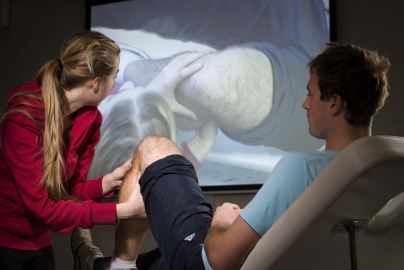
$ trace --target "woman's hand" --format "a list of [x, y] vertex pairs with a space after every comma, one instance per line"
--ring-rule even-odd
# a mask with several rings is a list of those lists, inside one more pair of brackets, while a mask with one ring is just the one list
[[132, 167], [131, 160], [132, 159], [130, 159], [122, 165], [114, 170], [114, 171], [110, 173], [105, 175], [102, 180], [102, 190], [104, 195], [108, 193], [121, 186], [123, 178], [131, 168]]
[[117, 205], [117, 215], [118, 219], [125, 219], [133, 217], [136, 218], [145, 218], [145, 208], [142, 195], [141, 196], [139, 181], [141, 175], [140, 171], [133, 170], [126, 176], [124, 190], [121, 190], [120, 199], [121, 201], [121, 194], [124, 201], [118, 204]]

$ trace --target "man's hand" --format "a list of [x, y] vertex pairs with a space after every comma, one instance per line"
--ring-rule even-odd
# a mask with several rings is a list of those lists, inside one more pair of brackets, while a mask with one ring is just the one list
[[255, 245], [259, 239], [258, 234], [239, 216], [240, 210], [239, 206], [231, 203], [226, 203], [216, 209], [212, 222], [211, 227], [204, 241], [205, 249], [209, 262], [213, 269], [220, 270], [235, 269], [239, 269], [251, 250]]
[[239, 216], [240, 211], [240, 207], [238, 205], [226, 202], [222, 205], [218, 207], [217, 208], [215, 212], [212, 220], [211, 227], [214, 227], [226, 229], [230, 227], [233, 223], [235, 219]]

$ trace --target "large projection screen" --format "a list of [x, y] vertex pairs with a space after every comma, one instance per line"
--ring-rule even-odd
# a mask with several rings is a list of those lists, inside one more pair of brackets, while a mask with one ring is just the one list
[[276, 163], [288, 151], [316, 151], [322, 148], [323, 142], [313, 138], [308, 133], [306, 113], [302, 106], [306, 93], [306, 87], [309, 76], [308, 61], [321, 52], [330, 38], [330, 3], [326, 0], [151, 0], [136, 0], [132, 1], [87, 1], [87, 29], [101, 32], [113, 39], [121, 48], [119, 71], [113, 91], [99, 106], [103, 119], [100, 144], [96, 148], [95, 157], [89, 176], [96, 177], [112, 170], [127, 160], [143, 137], [149, 135], [160, 135], [168, 137], [175, 141], [185, 156], [195, 164], [200, 184], [205, 190], [216, 189], [246, 189], [259, 186], [267, 179]]

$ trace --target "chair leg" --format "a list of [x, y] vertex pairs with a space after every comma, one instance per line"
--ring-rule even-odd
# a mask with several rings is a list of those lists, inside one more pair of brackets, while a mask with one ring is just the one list
[[350, 255], [351, 263], [351, 270], [357, 270], [357, 261], [356, 248], [355, 229], [355, 225], [351, 222], [349, 222], [345, 224], [345, 229], [347, 230], [349, 238]]
[[344, 228], [348, 233], [349, 241], [350, 254], [351, 270], [357, 270], [357, 264], [356, 243], [356, 229], [363, 224], [363, 220], [346, 220], [348, 221], [343, 221], [342, 224]]

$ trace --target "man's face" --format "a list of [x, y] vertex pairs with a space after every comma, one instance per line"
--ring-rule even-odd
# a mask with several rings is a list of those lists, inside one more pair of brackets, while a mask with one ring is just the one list
[[330, 118], [328, 117], [328, 113], [329, 101], [323, 100], [320, 99], [321, 93], [318, 84], [318, 78], [317, 73], [313, 71], [310, 76], [307, 87], [307, 96], [303, 104], [303, 108], [307, 111], [307, 115], [309, 128], [309, 133], [314, 137], [320, 139], [325, 139], [326, 135], [327, 127], [330, 122]]

